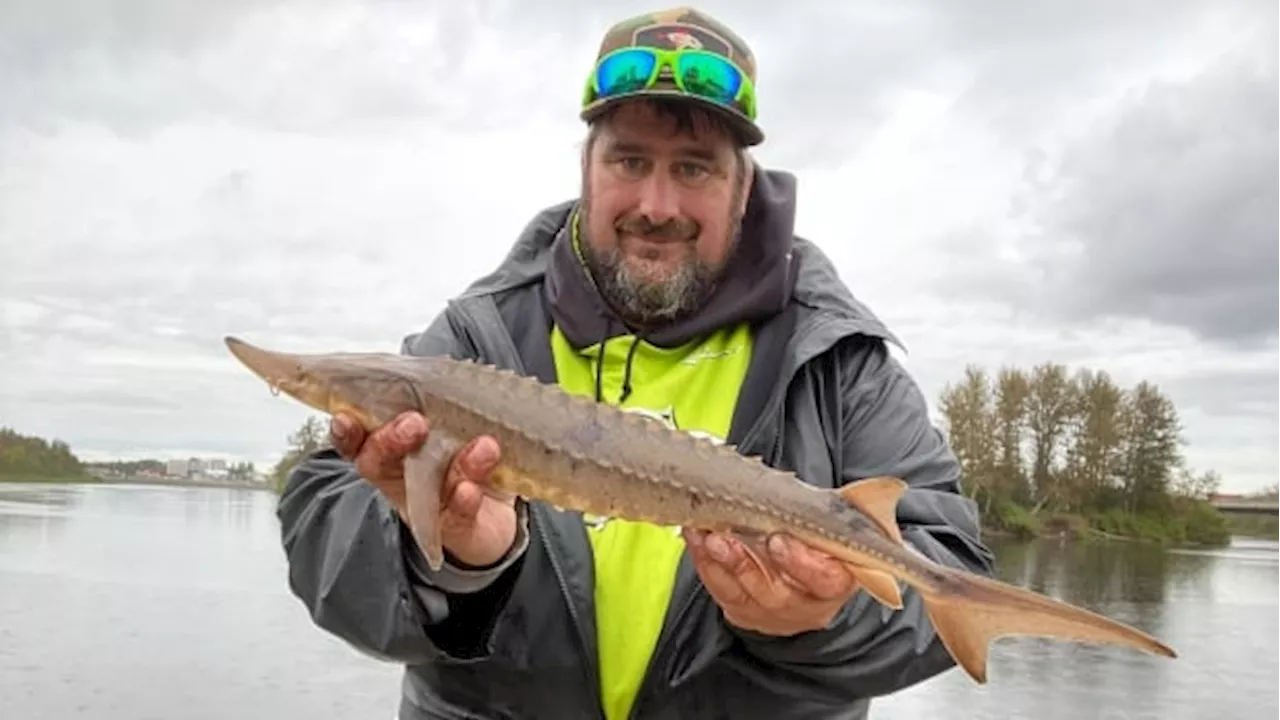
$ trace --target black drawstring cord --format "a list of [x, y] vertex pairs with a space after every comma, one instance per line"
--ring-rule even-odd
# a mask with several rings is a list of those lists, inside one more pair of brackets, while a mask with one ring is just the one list
[[605, 350], [608, 339], [608, 333], [606, 329], [605, 335], [600, 339], [597, 361], [595, 383], [595, 398], [596, 402], [602, 401], [603, 397], [602, 382], [603, 368], [603, 364], [605, 357]]
[[620, 406], [628, 398], [632, 391], [631, 384], [631, 377], [634, 357], [641, 340], [637, 333], [627, 355], [624, 374], [624, 379], [619, 400]]
[[[624, 372], [624, 378], [618, 403], [622, 404], [632, 393], [631, 378], [634, 358], [641, 340], [637, 333], [628, 352]], [[607, 331], [599, 342], [599, 348], [596, 366], [595, 381], [595, 398], [598, 403], [603, 400], [603, 369], [606, 347], [609, 337]]]

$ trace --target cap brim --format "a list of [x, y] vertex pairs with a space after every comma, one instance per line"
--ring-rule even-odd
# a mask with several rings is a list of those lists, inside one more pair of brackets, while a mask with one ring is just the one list
[[625, 93], [595, 100], [580, 111], [580, 118], [586, 122], [590, 122], [609, 108], [629, 100], [658, 97], [682, 100], [716, 112], [732, 124], [740, 133], [748, 146], [760, 145], [764, 139], [764, 134], [758, 125], [740, 111], [674, 88], [649, 88], [629, 93]]

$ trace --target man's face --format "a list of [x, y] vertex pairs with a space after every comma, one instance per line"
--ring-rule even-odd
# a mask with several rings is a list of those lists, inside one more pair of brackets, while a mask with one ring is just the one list
[[604, 123], [586, 160], [582, 205], [583, 250], [594, 277], [611, 305], [630, 322], [649, 325], [670, 320], [696, 308], [711, 291], [733, 251], [750, 181], [749, 171], [740, 181], [737, 153], [731, 138], [696, 113], [692, 128], [679, 128], [675, 118], [660, 115], [651, 105], [640, 102], [626, 104]]

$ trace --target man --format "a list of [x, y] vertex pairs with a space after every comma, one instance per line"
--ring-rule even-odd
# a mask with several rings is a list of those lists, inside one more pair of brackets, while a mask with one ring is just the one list
[[[681, 7], [624, 21], [606, 33], [581, 112], [588, 124], [580, 199], [548, 208], [532, 220], [500, 267], [454, 300], [423, 332], [405, 338], [403, 353], [479, 359], [725, 442], [824, 488], [887, 473], [911, 484], [897, 511], [907, 544], [941, 563], [989, 573], [991, 556], [979, 541], [975, 507], [959, 495], [957, 460], [928, 419], [924, 398], [886, 349], [892, 335], [842, 285], [834, 268], [815, 246], [793, 235], [795, 182], [791, 176], [758, 168], [746, 151], [764, 139], [755, 118], [754, 59], [740, 37], [702, 13]], [[866, 718], [869, 700], [928, 678], [952, 666], [910, 589], [900, 612], [878, 606], [831, 558], [780, 537], [756, 550], [776, 575], [771, 584], [735, 538], [582, 515], [486, 493], [482, 482], [503, 453], [491, 437], [476, 438], [456, 453], [446, 474], [443, 527], [447, 565], [432, 573], [402, 511], [406, 494], [401, 460], [429, 434], [428, 420], [411, 413], [368, 437], [347, 417], [334, 418], [332, 447], [315, 452], [292, 473], [279, 507], [292, 587], [319, 626], [368, 653], [406, 664], [399, 718]]]

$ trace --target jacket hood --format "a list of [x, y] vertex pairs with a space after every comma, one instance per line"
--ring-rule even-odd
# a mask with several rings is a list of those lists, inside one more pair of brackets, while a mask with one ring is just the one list
[[[791, 297], [797, 271], [793, 259], [796, 178], [788, 172], [766, 170], [755, 164], [753, 182], [742, 222], [738, 248], [726, 269], [725, 275], [701, 308], [687, 318], [641, 333], [647, 342], [660, 346], [675, 346], [733, 323], [762, 321], [782, 311]], [[545, 287], [550, 314], [572, 346], [581, 348], [630, 332], [600, 294], [574, 249], [571, 227], [557, 236], [551, 250]], [[570, 226], [577, 211], [576, 204], [568, 217]]]
[[[680, 338], [711, 330], [724, 323], [767, 318], [792, 303], [802, 316], [815, 316], [821, 331], [792, 351], [807, 355], [839, 337], [855, 333], [882, 338], [902, 348], [902, 344], [864, 303], [857, 299], [841, 279], [833, 263], [817, 245], [794, 234], [796, 183], [794, 176], [782, 171], [768, 171], [755, 167], [755, 180], [742, 226], [740, 255], [727, 277], [698, 318], [666, 331], [645, 336], [652, 344], [680, 344]], [[538, 283], [546, 305], [570, 342], [580, 349], [627, 330], [599, 296], [572, 247], [571, 225], [578, 206], [577, 200], [566, 200], [542, 210], [526, 225], [508, 253], [493, 271], [471, 283], [456, 300], [496, 295]]]

